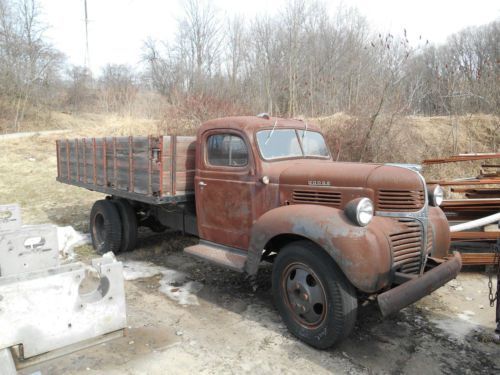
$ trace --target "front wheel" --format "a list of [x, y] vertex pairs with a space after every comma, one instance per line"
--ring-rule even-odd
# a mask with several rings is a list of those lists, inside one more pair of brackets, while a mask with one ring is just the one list
[[277, 308], [282, 318], [290, 332], [303, 341], [310, 345], [319, 349], [326, 349], [348, 336], [355, 324], [357, 311], [357, 301], [355, 289], [329, 255], [316, 245], [308, 241], [298, 241], [286, 245], [279, 253], [273, 265], [272, 284], [273, 297]]

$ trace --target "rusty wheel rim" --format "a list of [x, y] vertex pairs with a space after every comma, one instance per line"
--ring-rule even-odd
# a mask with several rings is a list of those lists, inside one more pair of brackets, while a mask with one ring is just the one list
[[93, 229], [92, 227], [93, 236], [95, 241], [96, 249], [99, 250], [104, 246], [105, 238], [104, 218], [101, 214], [97, 214], [94, 218]]
[[286, 303], [294, 319], [300, 324], [309, 328], [314, 328], [320, 325], [325, 319], [327, 308], [326, 294], [322, 283], [314, 271], [309, 267], [302, 263], [297, 262], [289, 265], [282, 274], [281, 284]]

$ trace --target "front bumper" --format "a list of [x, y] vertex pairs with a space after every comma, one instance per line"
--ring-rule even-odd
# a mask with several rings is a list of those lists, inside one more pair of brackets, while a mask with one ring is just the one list
[[428, 295], [448, 282], [456, 277], [461, 269], [462, 263], [461, 257], [458, 252], [454, 252], [451, 259], [442, 263], [421, 276], [408, 281], [396, 287], [378, 295], [377, 299], [381, 312], [384, 317], [392, 314]]

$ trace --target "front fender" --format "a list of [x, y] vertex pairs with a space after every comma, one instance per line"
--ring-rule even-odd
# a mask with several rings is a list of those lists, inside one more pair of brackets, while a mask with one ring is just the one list
[[342, 210], [330, 207], [314, 205], [287, 205], [268, 211], [255, 222], [252, 229], [248, 256], [245, 270], [250, 274], [255, 274], [258, 269], [263, 249], [274, 236], [285, 234], [292, 234], [304, 237], [314, 242], [323, 248], [334, 260], [354, 286], [364, 292], [370, 293], [378, 291], [389, 284], [391, 275], [392, 256], [387, 234], [395, 227], [391, 219], [375, 216], [370, 224], [365, 227], [360, 227], [351, 223]]
[[431, 254], [433, 257], [442, 258], [449, 256], [450, 240], [450, 236], [449, 223], [447, 218], [441, 208], [437, 207], [429, 207], [429, 222], [431, 225], [433, 237], [433, 249]]

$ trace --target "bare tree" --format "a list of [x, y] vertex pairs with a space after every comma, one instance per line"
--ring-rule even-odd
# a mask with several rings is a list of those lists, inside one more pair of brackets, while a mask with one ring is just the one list
[[35, 107], [42, 97], [41, 88], [49, 82], [54, 82], [54, 76], [58, 74], [63, 56], [44, 40], [44, 32], [47, 28], [41, 21], [40, 7], [35, 0], [20, 0], [16, 2], [10, 2], [6, 0], [1, 0], [0, 8], [0, 85], [5, 88], [4, 94], [14, 107], [13, 122], [14, 131], [19, 131], [28, 106]]
[[197, 90], [203, 88], [205, 79], [212, 77], [216, 71], [220, 70], [220, 59], [223, 37], [222, 39], [221, 26], [217, 12], [209, 0], [183, 0], [184, 16], [178, 21], [178, 31], [177, 40], [174, 48], [178, 55], [179, 60], [183, 61], [189, 69], [188, 85], [190, 89]]
[[106, 112], [119, 112], [131, 114], [133, 104], [136, 98], [138, 91], [138, 82], [136, 74], [133, 71], [131, 67], [123, 65], [114, 65], [108, 64], [103, 70], [99, 80], [99, 92], [102, 103]]

